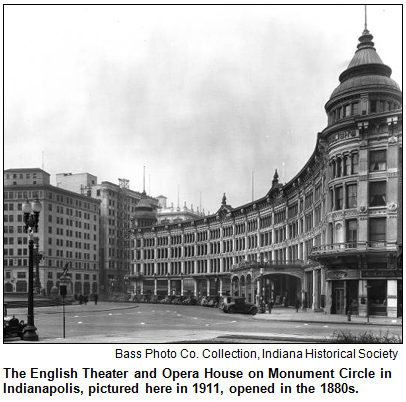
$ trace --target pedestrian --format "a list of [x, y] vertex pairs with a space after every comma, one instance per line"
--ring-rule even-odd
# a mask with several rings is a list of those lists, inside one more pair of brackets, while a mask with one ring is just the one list
[[83, 300], [85, 304], [86, 306], [88, 301], [88, 297], [89, 296], [85, 295]]
[[79, 303], [80, 305], [83, 304], [83, 299], [84, 301], [83, 296], [81, 293], [79, 296]]
[[271, 314], [272, 309], [274, 305], [273, 299], [270, 299], [269, 302], [268, 306], [269, 314]]
[[300, 306], [300, 301], [298, 297], [296, 297], [295, 304], [295, 305], [296, 310], [297, 314]]
[[94, 295], [94, 301], [95, 305], [97, 305], [98, 299], [98, 295], [96, 292]]

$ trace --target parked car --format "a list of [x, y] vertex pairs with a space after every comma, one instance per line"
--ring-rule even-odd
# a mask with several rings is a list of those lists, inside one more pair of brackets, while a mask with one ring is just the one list
[[7, 306], [5, 303], [3, 306], [3, 334], [4, 338], [13, 337], [20, 337], [22, 340], [24, 329], [26, 325], [23, 320], [18, 320], [14, 315], [12, 316], [8, 316], [7, 313]]
[[219, 301], [218, 306], [219, 309], [223, 310], [224, 306], [227, 304], [231, 303], [231, 301], [234, 301], [235, 297], [231, 296], [222, 296]]
[[244, 298], [240, 297], [233, 297], [235, 298], [231, 298], [229, 302], [225, 302], [223, 307], [223, 311], [226, 313], [231, 313], [229, 314], [237, 313], [241, 313], [255, 315], [258, 311], [257, 307], [253, 304], [249, 303], [246, 302]]

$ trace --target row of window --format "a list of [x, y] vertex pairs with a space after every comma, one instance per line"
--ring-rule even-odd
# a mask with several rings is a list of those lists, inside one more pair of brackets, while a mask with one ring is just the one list
[[[349, 184], [344, 186], [338, 186], [334, 187], [331, 191], [331, 210], [339, 210], [351, 208], [357, 208], [357, 184]], [[369, 182], [369, 207], [377, 207], [386, 206], [387, 202], [386, 197], [386, 189], [387, 185], [386, 181], [376, 181], [372, 182]], [[344, 202], [344, 188], [346, 192], [345, 201], [345, 205]]]
[[[305, 242], [306, 250], [305, 256], [304, 254], [303, 243], [298, 244], [287, 247], [266, 252], [261, 252], [260, 257], [261, 261], [273, 261], [297, 260], [298, 258], [307, 259], [313, 246], [322, 245], [321, 235], [317, 235], [314, 239], [310, 239]], [[380, 218], [370, 218], [368, 222], [368, 241], [373, 242], [386, 242], [386, 229], [387, 221], [385, 217]], [[346, 220], [346, 237], [345, 242], [356, 247], [358, 239], [358, 223], [356, 219]], [[197, 260], [197, 273], [207, 273], [208, 264], [206, 263], [209, 261], [209, 266], [218, 268], [217, 264], [213, 265], [210, 262], [215, 260], [213, 258], [208, 260]], [[158, 275], [168, 274], [168, 262], [164, 263], [158, 263]], [[194, 261], [188, 261], [184, 263], [188, 268], [187, 274], [193, 274]], [[152, 275], [154, 271], [154, 264], [144, 264], [151, 269], [146, 271], [146, 275]], [[250, 254], [247, 256], [249, 261], [256, 261], [258, 254]], [[246, 257], [240, 256], [234, 258], [241, 260]], [[232, 258], [228, 257], [229, 263], [232, 264]], [[140, 271], [140, 265], [137, 263], [138, 271]], [[180, 272], [179, 264], [177, 271]], [[332, 223], [331, 228], [333, 227]]]
[[[331, 191], [331, 209], [332, 211], [336, 210], [340, 210], [350, 208], [357, 208], [357, 184], [349, 184], [345, 186], [338, 186], [334, 187]], [[344, 204], [344, 187], [346, 191], [345, 206]]]
[[[358, 174], [358, 154], [353, 153], [353, 154], [336, 157], [335, 159], [330, 162], [331, 175], [333, 178], [337, 178], [354, 174]], [[383, 171], [387, 170], [387, 154], [386, 150], [373, 150], [369, 152], [369, 171], [372, 172]]]
[[[22, 173], [18, 173], [20, 174], [15, 173], [11, 175], [12, 174], [7, 173], [6, 175], [6, 179], [10, 181], [11, 177], [14, 179], [20, 178], [18, 179], [24, 179], [24, 174]], [[26, 179], [30, 179], [31, 177], [34, 179], [38, 178], [37, 177], [37, 173], [26, 173], [25, 176]]]
[[32, 191], [5, 191], [2, 198], [11, 200], [15, 199], [22, 200], [24, 201], [28, 199], [34, 199], [39, 198], [40, 200], [43, 196], [43, 192], [41, 191], [34, 190]]
[[353, 116], [364, 115], [371, 113], [379, 113], [399, 109], [399, 104], [395, 102], [391, 101], [381, 100], [373, 100], [367, 101], [366, 99], [361, 101], [361, 110], [360, 107], [360, 101], [350, 102], [346, 104], [338, 106], [338, 107], [332, 110], [329, 116], [329, 125], [339, 120]]
[[359, 170], [359, 158], [357, 153], [352, 153], [352, 154], [341, 156], [336, 157], [335, 159], [330, 162], [330, 172], [332, 178], [337, 178], [351, 175], [358, 174]]
[[[370, 218], [368, 226], [368, 240], [374, 242], [379, 242], [386, 241], [386, 220], [385, 216], [380, 218]], [[346, 243], [354, 243], [354, 248], [358, 240], [358, 231], [357, 229], [358, 223], [356, 219], [346, 220]], [[260, 245], [263, 246], [272, 243], [272, 232], [261, 234]], [[236, 239], [235, 243], [236, 249], [235, 251], [245, 251], [246, 239], [243, 237]], [[282, 230], [277, 230], [275, 233], [275, 243], [282, 242], [286, 237], [286, 231]], [[252, 249], [257, 247], [257, 236], [248, 236], [248, 249]], [[199, 245], [197, 256], [204, 256], [209, 255], [207, 245]], [[289, 259], [297, 259], [297, 245], [292, 245], [293, 248], [288, 250], [289, 255]], [[218, 254], [220, 246], [219, 243], [212, 243], [210, 246], [210, 254]], [[224, 242], [225, 252], [229, 252], [232, 251], [232, 243], [228, 242]], [[314, 245], [321, 245], [321, 235], [317, 235], [314, 240]], [[152, 259], [154, 255], [153, 250], [148, 250], [147, 254], [144, 253], [144, 257], [148, 257]], [[168, 258], [168, 253], [166, 248], [162, 256], [158, 252], [158, 258]], [[307, 241], [308, 253], [313, 245], [313, 240], [311, 239]], [[181, 248], [178, 251], [178, 257], [181, 257]], [[311, 219], [309, 214], [309, 220], [307, 224], [311, 225]], [[141, 256], [138, 251], [137, 256], [139, 261]], [[338, 242], [334, 238], [332, 235], [332, 242]], [[274, 249], [275, 253], [281, 253], [282, 252]], [[334, 226], [330, 223], [331, 229]]]

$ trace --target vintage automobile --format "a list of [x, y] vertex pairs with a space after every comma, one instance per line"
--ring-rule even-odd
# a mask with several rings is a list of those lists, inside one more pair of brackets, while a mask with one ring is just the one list
[[242, 313], [254, 315], [257, 314], [258, 310], [256, 306], [253, 304], [245, 302], [245, 299], [241, 297], [232, 297], [225, 302], [223, 306], [223, 311], [226, 313], [231, 313], [229, 314], [238, 313]]
[[23, 320], [18, 320], [14, 315], [12, 316], [8, 316], [7, 311], [7, 306], [5, 303], [3, 306], [3, 338], [20, 337], [22, 340], [24, 329], [26, 325]]

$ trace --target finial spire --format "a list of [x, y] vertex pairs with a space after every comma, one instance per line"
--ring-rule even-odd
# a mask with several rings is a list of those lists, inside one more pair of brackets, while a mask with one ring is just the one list
[[146, 193], [145, 188], [145, 166], [143, 166], [143, 193]]
[[279, 180], [279, 176], [277, 170], [278, 169], [275, 169], [275, 173], [272, 181], [272, 187], [274, 187], [278, 184]]
[[367, 30], [367, 5], [364, 6], [365, 16], [365, 24], [364, 28], [366, 32]]

